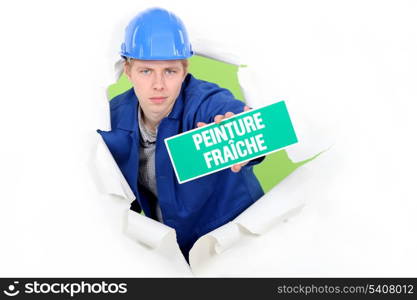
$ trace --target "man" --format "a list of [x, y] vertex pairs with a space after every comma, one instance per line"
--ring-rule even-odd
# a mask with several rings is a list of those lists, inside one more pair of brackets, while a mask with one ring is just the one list
[[230, 168], [181, 184], [177, 180], [164, 143], [165, 138], [214, 122], [219, 123], [224, 119], [248, 109], [241, 101], [235, 99], [229, 91], [219, 87], [215, 84], [199, 80], [188, 74], [188, 60], [193, 54], [185, 27], [179, 18], [164, 9], [154, 8], [142, 12], [132, 20], [126, 29], [125, 41], [122, 45], [121, 55], [125, 60], [124, 71], [134, 87], [110, 101], [112, 131], [107, 132], [99, 131], [136, 196], [131, 208], [139, 213], [142, 209], [146, 216], [153, 218], [175, 229], [179, 246], [188, 262], [188, 252], [196, 240], [203, 235], [233, 219], [264, 194], [252, 170], [253, 165], [260, 162], [263, 158], [235, 165]]

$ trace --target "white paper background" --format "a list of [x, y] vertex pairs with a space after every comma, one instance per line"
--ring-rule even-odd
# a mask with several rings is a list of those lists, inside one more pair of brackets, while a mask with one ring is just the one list
[[125, 25], [139, 10], [156, 5], [173, 10], [181, 17], [193, 36], [214, 40], [240, 55], [242, 60], [252, 68], [258, 89], [250, 93], [259, 95], [259, 106], [278, 100], [286, 100], [300, 142], [288, 151], [296, 162], [334, 145], [325, 155], [291, 175], [277, 192], [276, 199], [292, 197], [306, 202], [305, 208], [297, 215], [260, 236], [245, 235], [244, 239], [211, 260], [198, 273], [203, 276], [339, 276], [347, 275], [404, 276], [417, 274], [415, 233], [417, 229], [415, 179], [416, 158], [415, 120], [417, 93], [417, 3], [412, 1], [260, 1], [243, 3], [239, 1], [90, 1], [15, 1], [0, 4], [0, 68], [1, 96], [0, 125], [1, 135], [0, 158], [0, 276], [189, 276], [181, 262], [164, 261], [158, 255], [121, 234], [127, 203], [124, 199], [99, 193], [93, 181], [89, 166], [95, 143], [95, 128], [108, 128], [107, 105], [104, 100], [105, 88], [114, 81], [114, 65]]

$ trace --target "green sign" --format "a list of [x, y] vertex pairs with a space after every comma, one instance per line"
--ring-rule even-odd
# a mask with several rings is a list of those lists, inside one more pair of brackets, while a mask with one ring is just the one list
[[229, 167], [235, 164], [247, 161], [279, 150], [298, 141], [295, 133], [284, 101], [281, 101], [258, 109], [243, 112], [225, 120], [218, 124], [213, 123], [203, 127], [194, 129], [178, 135], [164, 139], [179, 183], [183, 183]]

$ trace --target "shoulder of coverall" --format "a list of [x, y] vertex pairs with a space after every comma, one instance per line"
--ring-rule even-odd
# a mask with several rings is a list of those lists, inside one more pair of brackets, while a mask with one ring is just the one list
[[113, 98], [109, 103], [110, 107], [110, 111], [111, 129], [118, 128], [128, 130], [134, 130], [136, 125], [135, 126], [136, 116], [135, 116], [137, 109], [138, 101], [133, 88], [131, 88], [125, 92]]
[[132, 101], [133, 103], [135, 99], [132, 99], [134, 95], [134, 98], [136, 98], [133, 88], [133, 87], [119, 95], [114, 97], [109, 103], [111, 111], [112, 110], [116, 110], [120, 108], [121, 106], [126, 105], [132, 104]]

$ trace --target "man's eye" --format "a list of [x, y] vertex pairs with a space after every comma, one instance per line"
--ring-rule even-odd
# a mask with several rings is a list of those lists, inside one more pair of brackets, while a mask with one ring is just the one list
[[139, 72], [143, 74], [146, 75], [150, 74], [150, 70], [148, 69], [143, 69], [145, 70], [142, 70]]
[[166, 73], [169, 75], [174, 74], [177, 72], [174, 70], [168, 70], [170, 69], [166, 70]]

